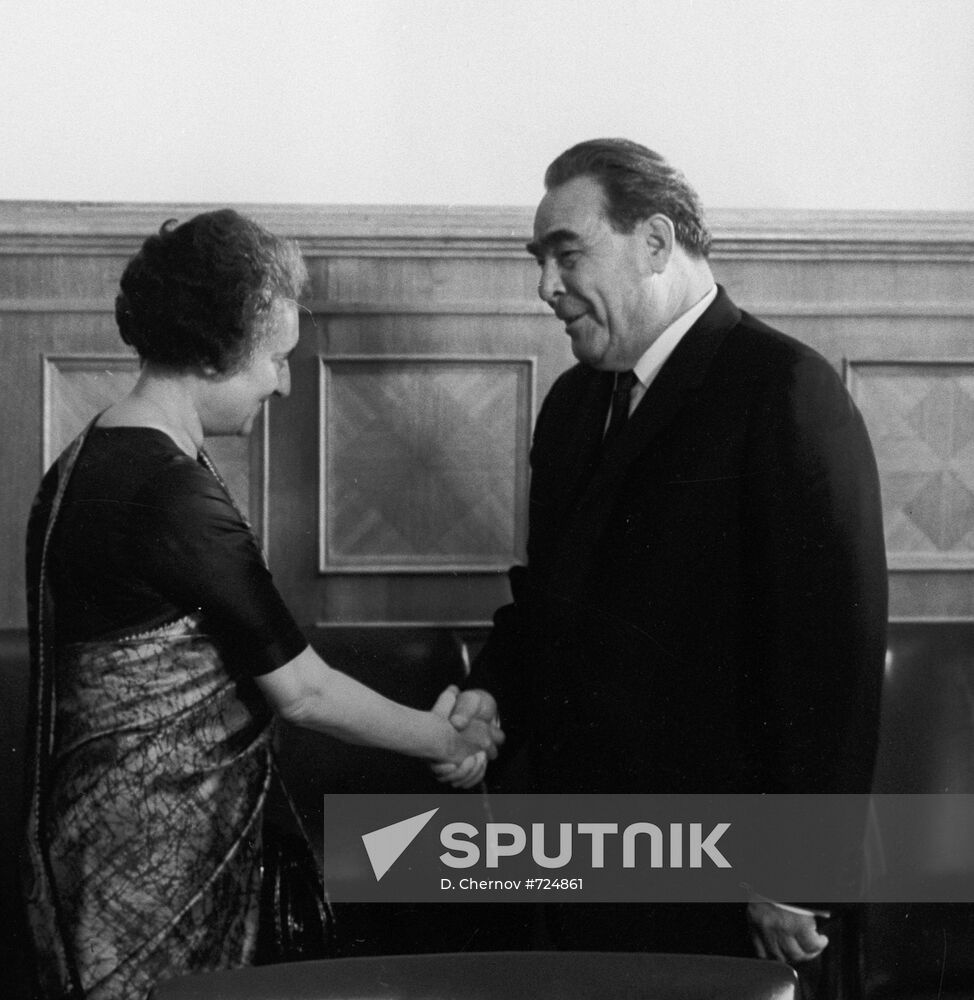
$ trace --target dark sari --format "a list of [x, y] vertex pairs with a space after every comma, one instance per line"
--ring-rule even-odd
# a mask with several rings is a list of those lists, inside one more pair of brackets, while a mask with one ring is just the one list
[[243, 696], [199, 615], [109, 639], [58, 646], [54, 638], [55, 600], [48, 576], [49, 548], [64, 494], [85, 437], [84, 433], [60, 456], [56, 478], [37, 498], [32, 516], [33, 558], [28, 555], [28, 598], [32, 661], [33, 763], [29, 778], [26, 899], [43, 997], [144, 998], [159, 979], [184, 972], [231, 968], [251, 962], [256, 947], [261, 866], [261, 820], [270, 777], [271, 715], [262, 703]]

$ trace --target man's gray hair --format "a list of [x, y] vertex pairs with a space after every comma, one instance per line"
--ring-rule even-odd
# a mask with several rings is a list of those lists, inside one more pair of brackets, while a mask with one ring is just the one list
[[600, 184], [604, 192], [607, 216], [616, 232], [631, 233], [638, 222], [658, 213], [667, 216], [673, 223], [677, 241], [689, 254], [705, 258], [711, 249], [712, 237], [705, 221], [699, 197], [681, 172], [667, 163], [661, 155], [637, 143], [621, 138], [589, 140], [575, 145], [558, 156], [547, 169], [544, 180], [546, 189], [557, 187], [577, 177], [590, 176]]

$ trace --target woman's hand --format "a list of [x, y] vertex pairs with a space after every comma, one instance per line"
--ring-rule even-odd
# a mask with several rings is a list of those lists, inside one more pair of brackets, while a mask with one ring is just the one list
[[[452, 686], [441, 694], [434, 711], [422, 711], [391, 701], [340, 671], [329, 667], [309, 645], [301, 654], [274, 671], [256, 678], [256, 683], [272, 707], [289, 723], [325, 733], [351, 743], [387, 749], [462, 770], [450, 772], [447, 780], [465, 787], [475, 773], [497, 755], [497, 747], [505, 737], [499, 728], [480, 718], [463, 727], [452, 725], [448, 718], [455, 705], [458, 689]], [[476, 756], [482, 753], [484, 759], [479, 766]]]

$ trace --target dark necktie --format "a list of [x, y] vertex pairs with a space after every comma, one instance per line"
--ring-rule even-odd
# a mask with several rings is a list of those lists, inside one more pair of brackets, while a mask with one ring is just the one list
[[603, 453], [607, 451], [611, 445], [621, 433], [629, 417], [630, 397], [632, 389], [636, 381], [635, 373], [631, 370], [617, 373], [611, 401], [611, 409], [608, 427], [604, 435], [602, 447]]

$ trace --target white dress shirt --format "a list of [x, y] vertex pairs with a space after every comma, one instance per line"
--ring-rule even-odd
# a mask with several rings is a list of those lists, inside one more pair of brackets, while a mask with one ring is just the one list
[[701, 300], [671, 323], [638, 360], [633, 369], [636, 381], [631, 391], [629, 411], [630, 415], [641, 400], [654, 379], [679, 342], [715, 299], [717, 294], [717, 286], [713, 285]]

